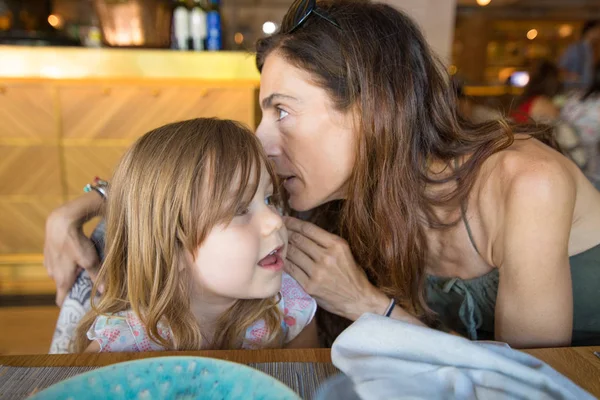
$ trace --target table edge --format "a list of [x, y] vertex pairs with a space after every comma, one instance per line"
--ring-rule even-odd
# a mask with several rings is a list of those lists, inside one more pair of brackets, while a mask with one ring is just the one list
[[172, 351], [135, 353], [97, 353], [44, 355], [20, 355], [0, 356], [0, 365], [14, 367], [99, 367], [122, 362], [147, 358], [173, 356], [189, 356], [215, 358], [245, 364], [279, 362], [331, 363], [331, 349], [263, 349], [261, 350], [224, 350], [186, 351], [176, 352]]

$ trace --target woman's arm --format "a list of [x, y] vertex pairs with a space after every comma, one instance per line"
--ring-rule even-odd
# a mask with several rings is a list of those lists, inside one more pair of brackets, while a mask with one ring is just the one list
[[61, 306], [68, 292], [72, 286], [81, 268], [86, 269], [94, 280], [99, 262], [96, 251], [92, 243], [83, 233], [82, 227], [84, 223], [96, 216], [101, 215], [103, 211], [104, 201], [98, 193], [90, 192], [61, 206], [52, 212], [46, 222], [46, 227], [44, 249], [44, 263], [50, 277], [54, 279], [57, 287], [56, 304]]
[[318, 339], [316, 319], [317, 318], [313, 318], [309, 324], [292, 340], [283, 347], [288, 348], [316, 348], [320, 347]]
[[528, 166], [508, 182], [506, 191], [504, 227], [499, 235], [500, 244], [497, 248], [500, 257], [500, 279], [495, 314], [495, 338], [518, 348], [567, 346], [571, 343], [573, 311], [572, 289], [569, 263], [568, 246], [576, 195], [576, 186], [569, 172], [559, 163], [542, 161]]
[[94, 340], [92, 341], [91, 341], [89, 346], [84, 350], [84, 353], [99, 353], [101, 349], [99, 342], [95, 340]]

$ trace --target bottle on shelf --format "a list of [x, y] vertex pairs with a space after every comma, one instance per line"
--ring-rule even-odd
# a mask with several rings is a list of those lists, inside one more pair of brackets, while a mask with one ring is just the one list
[[201, 0], [194, 0], [194, 4], [190, 12], [190, 22], [191, 44], [190, 48], [196, 51], [200, 51], [205, 50], [205, 42], [207, 38], [207, 15], [206, 11], [202, 8]]
[[94, 15], [92, 16], [90, 24], [88, 28], [85, 36], [83, 40], [84, 45], [87, 47], [97, 48], [102, 47], [102, 33], [99, 24], [98, 18]]
[[222, 49], [222, 28], [220, 8], [220, 4], [219, 0], [209, 0], [208, 6], [207, 17], [207, 32], [206, 47], [208, 51], [218, 51]]
[[188, 44], [190, 36], [190, 10], [188, 9], [186, 0], [176, 0], [173, 12], [172, 35], [173, 33], [172, 44], [172, 48], [179, 50], [188, 50]]

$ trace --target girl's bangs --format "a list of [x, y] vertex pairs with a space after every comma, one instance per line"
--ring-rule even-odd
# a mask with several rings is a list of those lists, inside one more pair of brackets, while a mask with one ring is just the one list
[[220, 192], [207, 201], [213, 202], [217, 201], [220, 203], [212, 205], [218, 207], [219, 222], [229, 223], [239, 212], [244, 210], [249, 206], [257, 191], [260, 183], [261, 169], [265, 166], [272, 181], [273, 189], [273, 197], [276, 204], [280, 204], [280, 192], [277, 178], [269, 161], [263, 154], [260, 144], [250, 140], [242, 146], [243, 151], [237, 152], [232, 156], [232, 152], [227, 152], [216, 157], [213, 163], [216, 172], [214, 182], [217, 186], [213, 192]]

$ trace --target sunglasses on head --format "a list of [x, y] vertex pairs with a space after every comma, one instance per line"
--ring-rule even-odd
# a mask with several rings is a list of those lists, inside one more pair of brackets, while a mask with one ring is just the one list
[[317, 0], [296, 0], [292, 5], [284, 18], [283, 27], [292, 27], [283, 33], [289, 34], [292, 33], [298, 29], [304, 24], [311, 14], [314, 14], [324, 19], [339, 29], [342, 29], [335, 20], [326, 14], [326, 11], [317, 9]]

